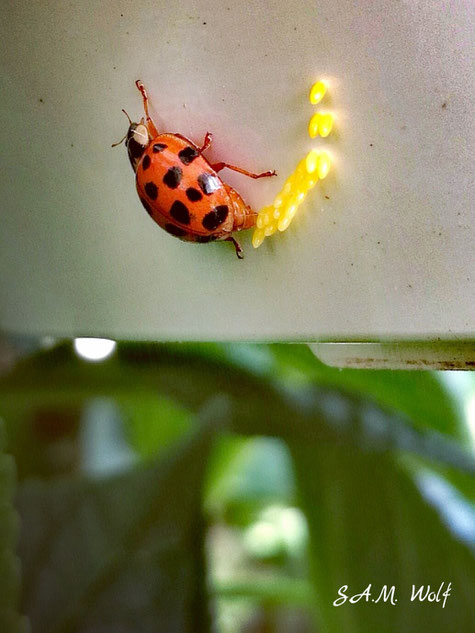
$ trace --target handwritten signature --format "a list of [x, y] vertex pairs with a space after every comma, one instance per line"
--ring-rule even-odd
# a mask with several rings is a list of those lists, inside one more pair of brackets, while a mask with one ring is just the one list
[[[379, 592], [372, 592], [372, 584], [369, 584], [362, 592], [348, 595], [348, 585], [341, 586], [338, 590], [339, 597], [333, 601], [333, 606], [339, 607], [346, 603], [355, 604], [362, 600], [368, 603], [372, 603], [376, 604], [380, 602], [388, 603], [394, 606], [398, 600], [396, 596], [396, 587], [384, 585]], [[439, 587], [432, 588], [431, 585], [420, 585], [419, 587], [412, 585], [411, 593], [409, 597], [411, 602], [417, 601], [421, 602], [438, 603], [442, 602], [442, 608], [445, 608], [446, 602], [451, 592], [452, 582], [448, 583], [445, 591], [443, 591], [446, 583], [442, 582]]]

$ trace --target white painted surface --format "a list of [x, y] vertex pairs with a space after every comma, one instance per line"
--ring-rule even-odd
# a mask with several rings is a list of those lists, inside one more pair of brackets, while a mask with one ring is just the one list
[[[474, 337], [475, 328], [473, 151], [474, 147], [474, 3], [321, 0], [223, 2], [216, 0], [175, 3], [162, 0], [106, 3], [51, 0], [39, 3], [9, 3], [8, 18], [3, 23], [1, 212], [0, 251], [0, 328], [10, 332], [167, 340], [335, 340]], [[124, 147], [110, 148], [125, 132], [124, 106], [135, 120], [143, 113], [134, 80], [140, 77], [150, 91], [155, 118], [163, 130], [184, 134], [199, 142], [208, 129], [215, 134], [210, 159], [230, 161], [252, 170], [278, 169], [279, 178], [256, 182], [226, 171], [222, 176], [257, 207], [270, 202], [296, 163], [315, 143], [307, 137], [306, 126], [315, 109], [306, 98], [311, 83], [322, 76], [330, 82], [331, 98], [321, 104], [337, 114], [336, 132], [323, 142], [335, 158], [334, 172], [312, 194], [288, 231], [270, 238], [255, 252], [249, 234], [241, 236], [246, 258], [240, 263], [229, 244], [193, 245], [174, 239], [155, 226], [139, 204]]]

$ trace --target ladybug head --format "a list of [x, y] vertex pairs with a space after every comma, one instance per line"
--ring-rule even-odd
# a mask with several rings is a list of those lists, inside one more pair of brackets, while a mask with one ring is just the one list
[[135, 123], [131, 122], [126, 137], [126, 144], [130, 161], [135, 172], [139, 162], [145, 150], [150, 143], [150, 139], [148, 131], [142, 119], [140, 123]]
[[119, 145], [121, 143], [125, 140], [129, 158], [133, 169], [136, 170], [141, 158], [151, 139], [143, 118], [139, 123], [132, 122], [128, 114], [123, 110], [129, 121], [129, 127], [127, 133], [119, 143], [115, 143], [113, 146]]

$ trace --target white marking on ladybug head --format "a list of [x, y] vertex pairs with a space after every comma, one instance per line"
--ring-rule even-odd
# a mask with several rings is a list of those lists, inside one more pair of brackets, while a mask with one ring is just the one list
[[145, 147], [149, 142], [149, 135], [146, 126], [142, 124], [138, 124], [133, 131], [132, 137], [136, 142]]

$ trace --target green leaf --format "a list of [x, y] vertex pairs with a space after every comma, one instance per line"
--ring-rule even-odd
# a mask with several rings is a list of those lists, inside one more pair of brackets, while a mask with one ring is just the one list
[[245, 438], [227, 435], [222, 435], [215, 446], [208, 470], [205, 500], [205, 507], [210, 515], [216, 519], [225, 517], [228, 523], [247, 525], [251, 517], [264, 505], [275, 501], [293, 503], [296, 493], [291, 458], [286, 444], [276, 438]]
[[[64, 345], [19, 364], [14, 372], [0, 379], [0, 403], [2, 394], [12, 416], [9, 425], [13, 442], [21, 427], [14, 412], [53, 402], [79, 405], [92, 396], [103, 395], [118, 399], [131, 397], [137, 401], [152, 394], [160, 394], [188, 410], [197, 411], [208, 399], [220, 394], [228, 399], [231, 412], [225, 426], [240, 433], [275, 435], [285, 438], [307, 437], [371, 445], [380, 450], [402, 450], [471, 472], [475, 471], [473, 456], [449, 438], [424, 432], [440, 429], [443, 419], [450, 428], [457, 426], [460, 421], [448, 395], [431, 375], [419, 379], [418, 388], [411, 391], [411, 398], [404, 393], [411, 390], [409, 378], [398, 377], [393, 383], [387, 372], [365, 372], [362, 379], [355, 377], [359, 370], [348, 370], [348, 377], [339, 384], [337, 378], [343, 372], [322, 366], [304, 345], [260, 346], [250, 353], [247, 346], [121, 344], [115, 357], [102, 364], [90, 365], [74, 357], [70, 346]], [[401, 399], [403, 416], [396, 406]], [[454, 441], [461, 436], [454, 431]], [[424, 404], [424, 398], [434, 403]], [[383, 373], [387, 378], [376, 378]], [[252, 360], [257, 354], [259, 361]]]
[[192, 415], [190, 411], [168, 398], [160, 395], [152, 394], [142, 394], [140, 398], [125, 395], [117, 398], [117, 402], [123, 412], [126, 431], [131, 445], [143, 459], [149, 459], [158, 455], [162, 451], [185, 436], [192, 428]]
[[298, 605], [307, 608], [313, 609], [314, 596], [310, 582], [301, 579], [279, 576], [275, 576], [269, 579], [243, 578], [235, 580], [216, 580], [214, 583], [214, 594], [219, 598], [245, 598], [252, 599], [254, 603], [265, 605]]
[[110, 480], [94, 481], [67, 479], [54, 482], [27, 481], [20, 487], [19, 506], [23, 524], [20, 550], [25, 572], [23, 603], [35, 633], [83, 633], [94, 630], [155, 632], [158, 626], [163, 631], [181, 633], [208, 630], [207, 604], [204, 593], [203, 526], [201, 515], [201, 486], [212, 438], [212, 429], [208, 424], [159, 462]]
[[306, 345], [271, 345], [270, 350], [280, 372], [284, 379], [291, 378], [302, 381], [310, 379], [313, 383], [324, 386], [336, 387], [342, 391], [369, 398], [383, 407], [407, 415], [407, 420], [420, 430], [431, 429], [450, 435], [466, 443], [468, 439], [464, 422], [448, 391], [439, 379], [436, 372], [345, 369], [340, 369], [327, 366], [317, 359]]
[[18, 531], [18, 522], [17, 515], [12, 503], [15, 492], [16, 482], [15, 464], [12, 458], [3, 452], [5, 445], [3, 423], [0, 418], [0, 580], [1, 584], [0, 597], [0, 631], [11, 633], [19, 633], [27, 630], [27, 622], [25, 618], [20, 616], [18, 608], [20, 599], [20, 564], [15, 551], [16, 547]]
[[[312, 559], [317, 602], [323, 631], [327, 633], [366, 633], [371, 630], [380, 633], [412, 633], [416, 631], [436, 633], [451, 631], [466, 633], [475, 630], [475, 612], [473, 608], [473, 592], [475, 588], [475, 560], [473, 551], [460, 542], [442, 521], [436, 509], [423, 499], [413, 479], [401, 470], [390, 455], [371, 454], [345, 446], [292, 443], [292, 449], [305, 510], [309, 521], [313, 554]], [[453, 585], [444, 609], [441, 603], [411, 601], [412, 586], [430, 585], [437, 591], [443, 582], [445, 591], [449, 582]], [[370, 603], [363, 599], [355, 604], [346, 603], [338, 607], [332, 606], [340, 587], [348, 585], [347, 596], [363, 592], [368, 584], [372, 585]], [[393, 606], [381, 600], [374, 605], [384, 585], [395, 586], [398, 603]]]
[[[14, 374], [0, 380], [0, 396], [7, 393], [10, 402], [32, 406], [50, 399], [78, 403], [96, 394], [139, 399], [158, 393], [189, 411], [196, 411], [211, 397], [219, 394], [228, 405], [227, 414], [220, 417], [220, 427], [236, 433], [279, 437], [291, 445], [312, 537], [316, 589], [322, 625], [326, 631], [364, 632], [457, 631], [465, 633], [474, 629], [468, 606], [474, 587], [473, 558], [469, 548], [459, 541], [439, 515], [437, 504], [424, 499], [416, 485], [417, 473], [409, 474], [399, 461], [401, 454], [421, 458], [436, 468], [464, 470], [463, 482], [472, 482], [475, 471], [474, 456], [461, 445], [460, 420], [447, 393], [431, 374], [400, 373], [393, 379], [388, 372], [338, 371], [321, 365], [306, 348], [299, 346], [260, 346], [252, 350], [245, 346], [162, 346], [129, 344], [120, 346], [117, 357], [100, 367], [81, 364], [65, 346], [31, 363], [23, 363]], [[399, 585], [403, 593], [413, 584], [433, 584], [453, 581], [453, 594], [441, 616], [435, 605], [408, 604], [404, 610], [400, 602], [388, 616], [389, 605], [349, 605], [336, 609], [331, 605], [339, 586], [350, 584], [357, 593], [369, 585]], [[71, 619], [52, 632], [66, 631]], [[63, 506], [70, 497], [62, 495]], [[72, 596], [82, 609], [84, 603]], [[450, 611], [454, 628], [446, 614]]]

